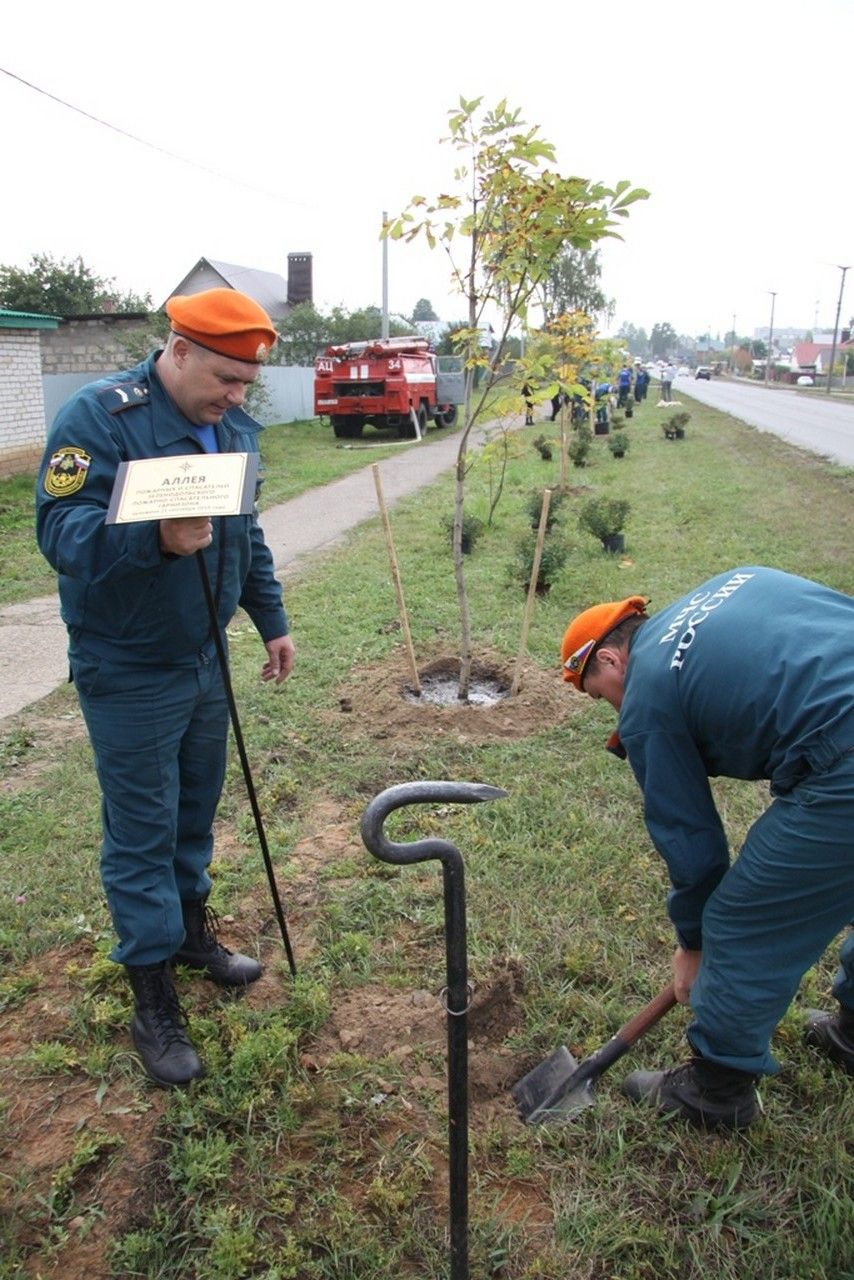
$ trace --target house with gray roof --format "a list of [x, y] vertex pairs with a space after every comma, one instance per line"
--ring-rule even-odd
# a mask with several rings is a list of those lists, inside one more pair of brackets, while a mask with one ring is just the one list
[[209, 289], [227, 287], [243, 292], [254, 299], [274, 321], [286, 317], [292, 307], [300, 303], [313, 301], [312, 270], [312, 254], [288, 253], [288, 280], [279, 274], [203, 257], [195, 265], [167, 296], [190, 295]]

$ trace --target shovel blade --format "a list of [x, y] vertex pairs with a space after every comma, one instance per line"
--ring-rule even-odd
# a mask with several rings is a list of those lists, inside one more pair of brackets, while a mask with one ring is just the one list
[[580, 1065], [566, 1047], [561, 1046], [514, 1085], [511, 1092], [522, 1120], [529, 1125], [560, 1121], [573, 1113], [594, 1103], [591, 1081], [586, 1078], [573, 1085], [572, 1081]]

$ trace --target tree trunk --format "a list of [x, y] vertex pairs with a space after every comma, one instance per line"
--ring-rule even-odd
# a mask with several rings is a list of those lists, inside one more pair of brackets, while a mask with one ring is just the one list
[[568, 434], [566, 416], [566, 407], [561, 393], [560, 420], [560, 462], [559, 487], [561, 491], [565, 491], [567, 487], [568, 449]]

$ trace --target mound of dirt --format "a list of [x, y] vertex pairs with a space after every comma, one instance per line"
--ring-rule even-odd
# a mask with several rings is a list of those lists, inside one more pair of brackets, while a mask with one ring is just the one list
[[[578, 713], [582, 700], [571, 695], [558, 669], [543, 671], [532, 662], [527, 662], [517, 695], [509, 696], [514, 674], [514, 665], [501, 656], [487, 655], [473, 664], [472, 679], [506, 691], [508, 695], [488, 704], [459, 702], [439, 703], [413, 699], [411, 669], [403, 648], [377, 665], [352, 669], [338, 691], [338, 707], [326, 715], [335, 717], [339, 732], [377, 739], [388, 738], [405, 745], [423, 742], [426, 736], [449, 734], [464, 742], [487, 743], [498, 740], [523, 738], [562, 722]], [[426, 682], [442, 677], [456, 681], [459, 675], [459, 658], [439, 655], [419, 667], [419, 679]]]

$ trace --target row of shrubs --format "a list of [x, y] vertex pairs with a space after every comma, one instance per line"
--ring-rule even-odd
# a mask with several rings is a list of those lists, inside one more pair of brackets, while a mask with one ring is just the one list
[[[625, 499], [599, 495], [587, 499], [578, 510], [578, 526], [600, 541], [605, 552], [618, 553], [624, 550], [623, 530], [630, 511], [630, 503]], [[547, 592], [566, 561], [570, 548], [566, 540], [553, 532], [562, 519], [560, 510], [568, 496], [567, 490], [553, 488], [546, 523], [546, 536], [542, 546], [536, 591], [542, 594]], [[533, 531], [518, 543], [516, 561], [519, 578], [527, 588], [532, 574], [544, 497], [541, 488], [530, 491], [525, 506]], [[573, 424], [567, 449], [574, 466], [584, 467], [591, 447], [593, 433], [585, 421]], [[629, 448], [630, 436], [622, 429], [624, 422], [622, 415], [614, 414], [610, 424], [616, 429], [608, 435], [608, 447], [616, 458], [624, 457]], [[462, 551], [467, 554], [471, 553], [486, 524], [479, 517], [465, 512], [462, 533]], [[690, 416], [688, 412], [669, 413], [662, 425], [666, 439], [683, 439]], [[552, 459], [554, 442], [541, 434], [533, 440], [533, 446], [546, 462]], [[449, 535], [453, 537], [453, 518], [449, 516], [443, 521]]]
[[[578, 526], [598, 539], [606, 551], [622, 551], [622, 531], [631, 508], [628, 500], [601, 495], [585, 500], [578, 512]], [[560, 510], [569, 495], [558, 488], [552, 490], [546, 521], [546, 537], [543, 544], [538, 575], [537, 592], [546, 593], [567, 559], [570, 548], [565, 539], [553, 536], [555, 527], [562, 521]], [[543, 491], [537, 489], [530, 492], [524, 505], [533, 531], [518, 543], [516, 560], [519, 578], [526, 588], [532, 573], [544, 497]], [[470, 554], [486, 526], [481, 518], [466, 512], [463, 518], [462, 551]], [[452, 539], [453, 533], [453, 516], [443, 518], [443, 525]]]

